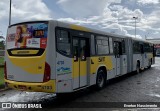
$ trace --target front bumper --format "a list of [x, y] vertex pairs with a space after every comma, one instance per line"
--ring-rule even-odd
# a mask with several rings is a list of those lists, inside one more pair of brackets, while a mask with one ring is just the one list
[[5, 79], [5, 82], [6, 86], [13, 89], [26, 91], [33, 92], [40, 92], [55, 93], [56, 91], [56, 81], [54, 80], [50, 80], [47, 82], [41, 83], [37, 83], [25, 82], [21, 82], [13, 81]]

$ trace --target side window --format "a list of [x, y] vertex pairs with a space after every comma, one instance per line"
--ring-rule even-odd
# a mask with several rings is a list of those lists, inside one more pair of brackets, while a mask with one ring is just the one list
[[115, 41], [114, 42], [114, 53], [116, 57], [120, 57], [121, 53], [121, 42]]
[[95, 55], [95, 39], [94, 35], [91, 35], [91, 54], [94, 55]]
[[140, 44], [140, 48], [142, 55], [144, 52], [144, 45], [142, 44]]
[[136, 53], [141, 53], [141, 48], [140, 43], [135, 41], [133, 44], [133, 52]]
[[153, 52], [153, 44], [150, 44], [150, 52]]
[[65, 55], [69, 56], [71, 53], [70, 47], [71, 41], [69, 35], [69, 33], [67, 31], [63, 30], [56, 30], [57, 45], [57, 47], [58, 51]]
[[118, 42], [117, 43], [117, 55], [119, 56], [121, 53], [121, 49], [120, 46], [121, 48], [120, 44], [122, 43]]
[[148, 43], [144, 43], [144, 51], [147, 52], [152, 52], [151, 45]]
[[109, 45], [110, 53], [113, 53], [113, 42], [111, 37], [109, 37]]
[[126, 53], [125, 52], [125, 40], [122, 40], [122, 44], [121, 42], [122, 48], [122, 54]]
[[96, 46], [97, 54], [109, 54], [109, 48], [108, 41], [108, 37], [97, 36], [96, 39]]

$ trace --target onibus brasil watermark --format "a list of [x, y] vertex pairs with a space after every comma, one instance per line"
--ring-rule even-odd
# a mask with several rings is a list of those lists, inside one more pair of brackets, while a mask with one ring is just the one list
[[1, 106], [1, 108], [6, 108], [8, 109], [13, 108], [17, 108], [15, 109], [20, 108], [42, 108], [42, 105], [41, 104], [37, 104], [23, 103], [2, 103]]
[[159, 106], [156, 104], [141, 104], [137, 103], [139, 104], [124, 104], [124, 108], [157, 108]]

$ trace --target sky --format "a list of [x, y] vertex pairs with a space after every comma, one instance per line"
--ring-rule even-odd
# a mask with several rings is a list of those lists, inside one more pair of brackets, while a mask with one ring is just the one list
[[[153, 39], [160, 38], [160, 0], [12, 0], [11, 11], [11, 24], [12, 24], [24, 21], [37, 20], [48, 20], [53, 19], [57, 20], [76, 24], [99, 30], [102, 30], [111, 33], [133, 37], [135, 37], [135, 19], [132, 17], [138, 17], [138, 19], [136, 19], [136, 37], [138, 38], [145, 39], [145, 37], [149, 39]], [[7, 28], [9, 23], [9, 0], [0, 0], [0, 37], [2, 34], [5, 38], [7, 32]]]

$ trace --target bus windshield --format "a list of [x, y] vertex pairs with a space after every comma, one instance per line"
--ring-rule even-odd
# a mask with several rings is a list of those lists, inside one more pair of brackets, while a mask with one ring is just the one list
[[8, 51], [10, 49], [14, 50], [12, 49], [21, 49], [34, 48], [38, 48], [45, 49], [47, 44], [47, 39], [48, 27], [48, 23], [44, 22], [42, 23], [26, 23], [22, 24], [14, 25], [8, 28], [7, 41], [7, 47]]

